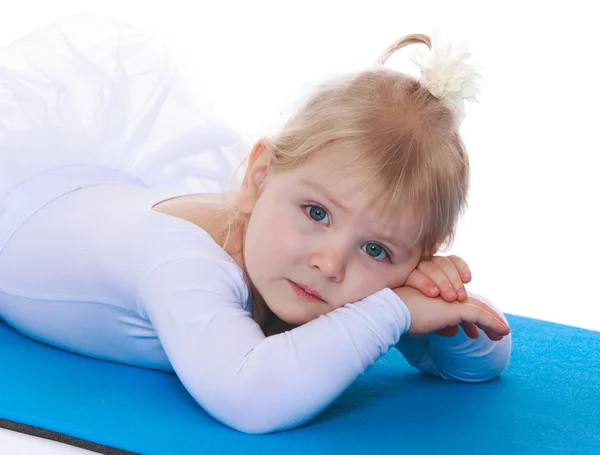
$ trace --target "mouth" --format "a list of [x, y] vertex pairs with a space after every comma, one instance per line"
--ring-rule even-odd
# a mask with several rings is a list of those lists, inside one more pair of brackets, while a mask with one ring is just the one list
[[296, 295], [303, 300], [309, 302], [314, 303], [316, 302], [325, 303], [325, 302], [316, 290], [312, 289], [308, 287], [294, 282], [290, 280], [288, 280], [289, 283]]

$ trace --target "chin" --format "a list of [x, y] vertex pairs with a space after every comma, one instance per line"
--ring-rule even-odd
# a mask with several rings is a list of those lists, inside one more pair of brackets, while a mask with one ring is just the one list
[[314, 311], [309, 311], [310, 309], [305, 307], [305, 305], [311, 305], [310, 303], [298, 302], [289, 303], [285, 308], [274, 308], [270, 307], [271, 311], [280, 319], [285, 322], [292, 325], [303, 325], [326, 313]]
[[288, 324], [296, 325], [300, 325], [304, 324], [310, 320], [310, 319], [300, 312], [296, 311], [292, 311], [295, 309], [289, 308], [286, 309], [272, 310], [273, 312], [279, 319]]

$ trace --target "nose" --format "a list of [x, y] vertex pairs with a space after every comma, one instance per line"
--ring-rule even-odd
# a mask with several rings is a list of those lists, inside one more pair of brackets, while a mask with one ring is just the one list
[[339, 283], [344, 279], [346, 270], [347, 260], [341, 248], [330, 245], [328, 247], [320, 248], [320, 250], [312, 253], [309, 259], [309, 265], [311, 269], [317, 270], [323, 274], [328, 279], [334, 282]]

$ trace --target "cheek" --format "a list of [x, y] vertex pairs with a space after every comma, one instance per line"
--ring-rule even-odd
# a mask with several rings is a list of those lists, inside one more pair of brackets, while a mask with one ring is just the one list
[[370, 295], [386, 287], [391, 287], [391, 279], [387, 277], [387, 273], [365, 273], [363, 272], [361, 277], [357, 281], [356, 279], [357, 283], [360, 283], [361, 290], [361, 294], [365, 296]]
[[387, 287], [394, 288], [401, 287], [405, 285], [407, 280], [410, 275], [415, 269], [419, 261], [418, 257], [408, 261], [404, 264], [395, 268], [394, 272], [389, 276], [387, 278], [388, 283]]
[[405, 283], [409, 275], [412, 270], [413, 269], [409, 270], [405, 267], [404, 267], [397, 270], [391, 275], [387, 278], [388, 283], [387, 287], [394, 288], [404, 286]]
[[302, 242], [302, 236], [298, 228], [296, 214], [287, 210], [271, 210], [269, 206], [279, 206], [276, 201], [269, 201], [265, 200], [263, 204], [257, 206], [253, 213], [247, 230], [245, 250], [247, 267], [262, 275], [269, 275], [280, 268], [298, 261], [301, 257], [303, 249]]
[[384, 288], [390, 288], [392, 289], [403, 286], [408, 276], [412, 270], [411, 265], [366, 269], [364, 265], [358, 264], [346, 278], [351, 278], [346, 280], [349, 292], [355, 300], [359, 300]]
[[264, 242], [269, 253], [264, 255], [270, 259], [271, 263], [275, 268], [279, 264], [286, 264], [292, 262], [296, 262], [299, 256], [301, 249], [301, 239], [292, 221], [287, 217], [277, 217], [264, 232], [263, 242]]

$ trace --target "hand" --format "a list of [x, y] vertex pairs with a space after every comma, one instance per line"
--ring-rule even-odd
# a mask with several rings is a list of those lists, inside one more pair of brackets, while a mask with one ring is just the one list
[[443, 256], [433, 256], [418, 263], [417, 268], [410, 273], [404, 286], [409, 286], [420, 291], [424, 294], [431, 297], [437, 297], [439, 294], [445, 300], [452, 303], [456, 300], [463, 301], [467, 299], [467, 293], [463, 284], [471, 281], [471, 273], [469, 267], [463, 259], [455, 255], [445, 257]]
[[[439, 295], [448, 302], [461, 301], [465, 301], [468, 297], [466, 290], [463, 284], [471, 281], [471, 273], [469, 267], [463, 259], [455, 255], [445, 257], [443, 256], [432, 256], [428, 259], [422, 260], [408, 277], [405, 286], [409, 286], [420, 291], [424, 294], [435, 298]], [[467, 336], [471, 338], [477, 338], [479, 333], [475, 325], [467, 322], [462, 322], [461, 325]], [[434, 333], [441, 336], [454, 336], [458, 331], [458, 326], [454, 326], [445, 328]]]
[[484, 303], [472, 297], [468, 297], [463, 302], [448, 303], [440, 297], [433, 298], [423, 295], [420, 291], [404, 286], [393, 290], [405, 303], [411, 314], [411, 325], [408, 331], [408, 335], [422, 335], [450, 327], [457, 326], [462, 323], [470, 323], [479, 328], [493, 341], [498, 341], [510, 333], [510, 329], [503, 320], [494, 310]]

